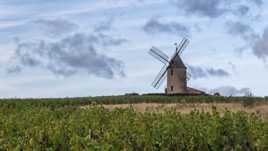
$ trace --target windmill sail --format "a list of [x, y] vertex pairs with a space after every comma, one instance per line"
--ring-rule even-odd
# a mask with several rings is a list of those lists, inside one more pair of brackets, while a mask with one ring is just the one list
[[183, 38], [183, 39], [179, 44], [178, 46], [177, 43], [175, 43], [176, 47], [176, 54], [182, 46], [185, 41], [186, 38]]
[[187, 39], [185, 39], [185, 41], [180, 49], [179, 48], [178, 54], [181, 54], [185, 49], [188, 45], [189, 44], [189, 40]]
[[[152, 84], [153, 87], [157, 89], [158, 89], [163, 82], [167, 76], [167, 72], [169, 68], [171, 68], [172, 64], [173, 66], [175, 61], [176, 62], [177, 62], [175, 65], [183, 65], [183, 69], [186, 70], [186, 68], [180, 59], [179, 55], [180, 55], [187, 46], [189, 42], [190, 41], [186, 38], [185, 38], [179, 43], [181, 44], [177, 45], [176, 50], [174, 54], [171, 59], [164, 53], [160, 50], [155, 47], [152, 47], [149, 52], [149, 54], [153, 56], [155, 58], [163, 63], [164, 63], [164, 65], [160, 71], [155, 78]], [[181, 82], [179, 83], [183, 83], [185, 82]], [[177, 63], [179, 62], [181, 62], [181, 63]], [[177, 67], [179, 66], [175, 66]], [[180, 67], [181, 69], [181, 66]], [[182, 73], [183, 75], [183, 72]]]
[[168, 67], [166, 64], [165, 64], [155, 78], [152, 84], [153, 87], [157, 89], [158, 89], [163, 82], [166, 76], [167, 71]]
[[183, 52], [181, 51], [185, 51], [184, 50], [187, 46], [189, 44], [189, 40], [185, 38], [184, 38], [176, 48], [176, 50], [174, 54], [171, 59], [174, 59], [175, 57], [181, 53]]
[[151, 55], [158, 60], [165, 64], [167, 64], [169, 61], [169, 57], [164, 53], [160, 50], [155, 47], [152, 47], [149, 52], [150, 56]]

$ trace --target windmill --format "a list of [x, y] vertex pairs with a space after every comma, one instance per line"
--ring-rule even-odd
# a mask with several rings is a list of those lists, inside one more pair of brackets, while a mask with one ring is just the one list
[[158, 89], [166, 78], [167, 78], [167, 82], [166, 93], [169, 94], [190, 94], [188, 93], [197, 94], [202, 93], [204, 92], [191, 88], [187, 87], [187, 80], [189, 77], [187, 73], [187, 68], [183, 62], [181, 58], [181, 55], [189, 43], [189, 41], [187, 38], [183, 38], [183, 40], [177, 45], [176, 43], [176, 49], [174, 55], [170, 58], [163, 52], [155, 47], [152, 47], [149, 52], [150, 56], [151, 55], [158, 60], [163, 63], [163, 67], [157, 75], [152, 84], [153, 87]]

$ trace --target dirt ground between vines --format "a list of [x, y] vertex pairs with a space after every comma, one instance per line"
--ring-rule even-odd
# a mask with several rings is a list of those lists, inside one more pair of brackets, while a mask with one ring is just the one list
[[135, 111], [142, 112], [162, 112], [169, 109], [172, 109], [178, 112], [185, 113], [189, 113], [192, 111], [196, 110], [206, 112], [212, 112], [214, 108], [215, 109], [221, 113], [224, 113], [226, 110], [234, 112], [242, 111], [250, 113], [255, 113], [261, 115], [263, 118], [268, 119], [268, 104], [256, 104], [249, 106], [245, 106], [241, 103], [173, 103], [169, 104], [151, 103], [139, 103], [135, 104], [126, 104], [106, 105], [98, 105], [111, 110], [118, 108], [124, 109], [126, 108], [133, 107]]

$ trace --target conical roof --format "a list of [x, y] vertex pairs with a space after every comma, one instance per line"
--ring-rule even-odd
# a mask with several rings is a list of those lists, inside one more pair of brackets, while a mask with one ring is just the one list
[[186, 68], [186, 67], [181, 58], [178, 54], [171, 62], [171, 67], [182, 68]]

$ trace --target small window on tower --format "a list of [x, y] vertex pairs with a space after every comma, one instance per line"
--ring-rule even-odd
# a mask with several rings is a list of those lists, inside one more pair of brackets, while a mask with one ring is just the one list
[[173, 69], [171, 69], [171, 76], [173, 76]]
[[171, 91], [173, 91], [173, 86], [171, 86]]

